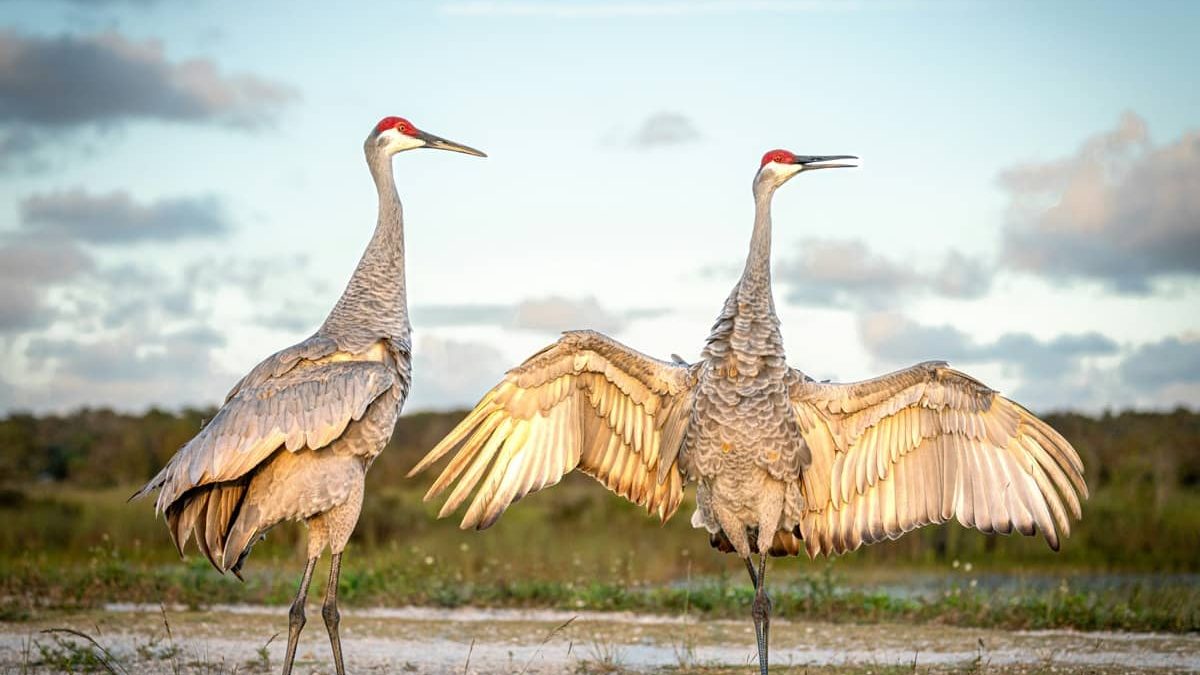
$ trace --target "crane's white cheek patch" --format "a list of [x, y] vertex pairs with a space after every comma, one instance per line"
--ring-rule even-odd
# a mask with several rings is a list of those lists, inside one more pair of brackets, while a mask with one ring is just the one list
[[425, 145], [424, 141], [405, 135], [394, 129], [390, 129], [383, 132], [380, 136], [381, 142], [385, 144], [388, 152], [393, 154]]
[[762, 169], [763, 173], [769, 178], [776, 183], [780, 183], [800, 172], [801, 168], [800, 165], [784, 164], [776, 162], [768, 162]]
[[397, 133], [397, 138], [392, 144], [393, 150], [397, 152], [408, 150], [424, 146], [426, 142], [403, 134]]

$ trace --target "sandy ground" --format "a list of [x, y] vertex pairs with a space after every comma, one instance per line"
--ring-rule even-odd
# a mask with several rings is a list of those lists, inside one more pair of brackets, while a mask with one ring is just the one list
[[[681, 618], [614, 613], [403, 608], [343, 611], [342, 634], [349, 672], [480, 673], [646, 672], [671, 671], [752, 672], [754, 634], [750, 621], [685, 621]], [[919, 668], [981, 672], [1200, 672], [1200, 635], [1004, 631], [904, 625], [844, 625], [776, 620], [772, 624], [771, 662], [781, 667], [855, 670], [917, 664]], [[70, 653], [42, 630], [67, 627], [86, 632], [112, 653], [119, 669], [131, 673], [232, 673], [275, 672], [280, 666], [286, 642], [286, 608], [233, 606], [200, 611], [166, 608], [172, 636], [168, 639], [159, 607], [115, 605], [100, 611], [60, 614], [21, 623], [0, 623], [0, 673], [59, 672], [61, 666], [49, 666], [41, 649]], [[330, 651], [318, 607], [313, 606], [300, 644], [297, 673], [330, 673]]]

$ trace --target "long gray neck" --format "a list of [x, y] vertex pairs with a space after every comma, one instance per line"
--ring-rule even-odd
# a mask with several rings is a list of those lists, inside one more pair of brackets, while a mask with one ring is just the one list
[[378, 219], [374, 233], [355, 271], [342, 295], [318, 332], [334, 338], [346, 349], [364, 348], [382, 337], [409, 340], [411, 331], [406, 301], [403, 221], [401, 204], [394, 182], [391, 158], [368, 139], [365, 149], [367, 162], [378, 192]]
[[773, 311], [773, 303], [771, 289], [771, 240], [772, 236], [771, 201], [776, 187], [766, 184], [756, 184], [754, 189], [755, 205], [755, 218], [749, 251], [743, 273], [738, 285], [739, 293], [743, 302], [753, 297], [765, 296], [770, 302]]
[[773, 300], [770, 264], [771, 240], [771, 221], [770, 208], [775, 186], [756, 182], [754, 187], [755, 205], [755, 221], [749, 250], [743, 274], [733, 289], [712, 329], [702, 354], [705, 358], [720, 362], [722, 368], [728, 368], [728, 358], [733, 357], [737, 363], [734, 371], [746, 376], [757, 376], [763, 364], [762, 359], [773, 359], [772, 364], [784, 356], [783, 347]]

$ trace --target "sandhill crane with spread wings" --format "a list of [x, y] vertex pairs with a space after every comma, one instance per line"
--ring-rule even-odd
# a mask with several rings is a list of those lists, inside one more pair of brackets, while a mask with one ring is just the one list
[[[429, 500], [453, 486], [439, 516], [447, 516], [470, 499], [461, 527], [483, 529], [493, 524], [510, 504], [578, 469], [666, 521], [678, 507], [686, 480], [698, 482], [694, 526], [708, 530], [712, 545], [742, 557], [757, 591], [752, 608], [762, 674], [767, 672], [770, 603], [764, 589], [767, 555], [834, 555], [898, 536], [917, 527], [957, 519], [962, 525], [986, 532], [1040, 534], [1056, 550], [1087, 495], [1080, 457], [1064, 438], [1021, 406], [942, 362], [929, 362], [874, 379], [848, 384], [820, 383], [787, 365], [770, 284], [771, 200], [777, 188], [802, 172], [846, 166], [851, 156], [803, 156], [777, 149], [766, 154], [754, 179], [755, 219], [745, 270], [724, 305], [697, 364], [656, 360], [592, 331], [570, 332], [511, 371], [409, 474], [420, 472], [459, 447], [425, 496]], [[759, 553], [757, 571], [750, 558]]]
[[283, 520], [304, 520], [308, 527], [307, 562], [289, 617], [289, 636], [283, 672], [291, 672], [299, 636], [305, 621], [304, 607], [315, 563], [327, 546], [332, 555], [323, 613], [338, 675], [344, 674], [336, 596], [342, 554], [360, 515], [366, 471], [388, 441], [410, 386], [411, 330], [407, 313], [402, 208], [393, 178], [392, 157], [402, 151], [424, 147], [484, 156], [482, 152], [421, 131], [405, 119], [387, 116], [373, 128], [363, 147], [379, 195], [376, 231], [340, 299], [316, 334], [263, 360], [235, 385], [217, 414], [135, 497], [157, 490], [156, 512], [165, 513], [171, 535], [182, 556], [189, 536], [218, 570], [238, 575], [253, 545], [272, 527]]

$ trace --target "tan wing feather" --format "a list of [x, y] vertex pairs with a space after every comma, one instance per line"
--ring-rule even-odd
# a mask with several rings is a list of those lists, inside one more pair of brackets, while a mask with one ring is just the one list
[[[384, 363], [371, 361], [342, 361], [294, 369], [277, 378], [269, 379], [254, 386], [242, 386], [209, 423], [171, 459], [161, 472], [144, 487], [136, 497], [161, 487], [156, 504], [158, 511], [163, 512], [187, 491], [205, 485], [238, 479], [251, 471], [282, 445], [292, 452], [304, 447], [320, 449], [340, 437], [350, 423], [360, 419], [372, 402], [396, 383], [396, 376]], [[190, 513], [181, 514], [181, 531], [188, 531], [194, 516]]]
[[[801, 477], [806, 509], [800, 527], [804, 547], [811, 556], [843, 553], [864, 544], [895, 538], [914, 528], [955, 518], [963, 525], [988, 532], [1033, 534], [1038, 529], [1054, 550], [1070, 532], [1070, 521], [1081, 516], [1080, 500], [1088, 497], [1081, 460], [1072, 446], [1058, 433], [1017, 403], [1001, 396], [978, 381], [939, 362], [930, 362], [868, 381], [849, 384], [814, 383], [798, 377], [790, 392], [796, 419], [814, 460]], [[777, 541], [775, 549], [797, 551], [801, 542]]]
[[509, 505], [530, 493], [557, 483], [568, 473], [577, 468], [665, 521], [679, 507], [683, 482], [678, 470], [678, 456], [685, 432], [692, 382], [687, 367], [653, 359], [593, 331], [570, 332], [514, 369], [479, 401], [476, 407], [409, 472], [410, 477], [426, 469], [455, 449], [459, 449], [424, 496], [429, 501], [454, 484], [438, 516], [443, 518], [471, 498], [460, 527], [483, 529], [494, 523]]

